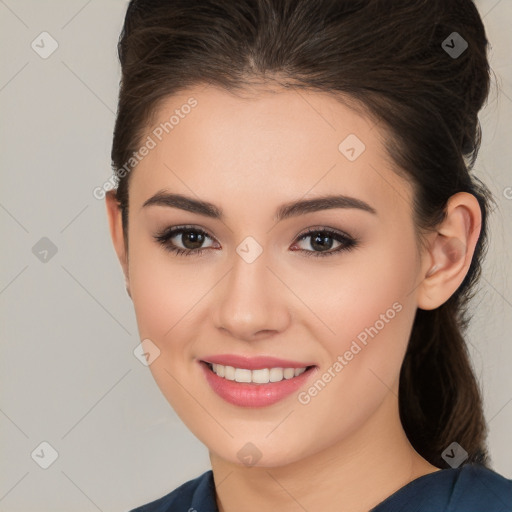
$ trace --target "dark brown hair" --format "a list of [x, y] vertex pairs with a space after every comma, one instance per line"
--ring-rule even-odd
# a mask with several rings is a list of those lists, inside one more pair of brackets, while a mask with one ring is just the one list
[[[460, 191], [471, 193], [478, 199], [482, 214], [481, 232], [468, 273], [460, 287], [444, 304], [432, 311], [418, 309], [400, 375], [399, 408], [402, 424], [413, 447], [434, 466], [447, 467], [440, 454], [455, 440], [470, 454], [467, 461], [489, 465], [486, 443], [487, 430], [479, 388], [463, 336], [468, 324], [468, 302], [481, 271], [481, 263], [486, 247], [488, 210], [492, 197], [483, 183], [471, 173], [482, 140], [478, 114], [488, 95], [490, 80], [486, 32], [473, 1], [469, 0], [134, 0], [130, 1], [118, 46], [122, 75], [112, 151], [113, 170], [117, 174], [139, 148], [161, 102], [177, 92], [199, 84], [212, 84], [233, 92], [270, 84], [330, 93], [381, 123], [389, 135], [384, 144], [399, 173], [414, 185], [414, 216], [419, 235], [435, 228], [444, 218], [448, 198]], [[124, 234], [127, 243], [128, 195], [129, 172], [119, 176], [117, 196], [123, 216]], [[450, 48], [456, 44], [449, 38], [456, 31], [469, 46], [458, 56], [449, 53], [443, 43], [448, 37]]]

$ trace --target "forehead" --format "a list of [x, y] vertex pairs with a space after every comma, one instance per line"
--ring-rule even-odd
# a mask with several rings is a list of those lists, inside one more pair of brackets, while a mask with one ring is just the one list
[[230, 203], [234, 206], [260, 208], [272, 201], [277, 203], [336, 192], [358, 197], [379, 209], [403, 215], [410, 212], [412, 193], [410, 184], [393, 172], [393, 165], [383, 145], [385, 133], [372, 119], [355, 111], [329, 94], [296, 89], [269, 89], [235, 94], [217, 87], [203, 86], [188, 89], [166, 99], [160, 104], [142, 141], [153, 147], [134, 169], [130, 187], [130, 201], [140, 205], [149, 197], [162, 189], [196, 196], [216, 204]]

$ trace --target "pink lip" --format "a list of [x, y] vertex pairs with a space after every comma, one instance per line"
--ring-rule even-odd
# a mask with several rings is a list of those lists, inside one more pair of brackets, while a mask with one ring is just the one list
[[301, 362], [281, 359], [273, 357], [267, 356], [248, 357], [229, 354], [222, 354], [220, 355], [207, 356], [201, 359], [203, 361], [216, 364], [220, 364], [224, 366], [232, 366], [236, 368], [250, 369], [251, 370], [277, 367], [284, 368], [302, 368], [315, 365], [311, 362]]
[[[227, 402], [237, 406], [255, 408], [268, 406], [273, 404], [296, 392], [317, 372], [318, 368], [310, 368], [298, 376], [290, 379], [284, 379], [279, 382], [270, 382], [266, 384], [244, 383], [240, 383], [228, 380], [217, 375], [210, 369], [207, 363], [197, 360], [202, 370], [208, 383], [214, 392]], [[293, 364], [284, 367], [303, 367]], [[270, 358], [264, 358], [267, 365]], [[238, 366], [240, 369], [244, 366]], [[267, 368], [270, 366], [261, 366]]]

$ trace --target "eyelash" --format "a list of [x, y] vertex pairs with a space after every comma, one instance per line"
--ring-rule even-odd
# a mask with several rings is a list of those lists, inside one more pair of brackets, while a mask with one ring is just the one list
[[[295, 243], [299, 242], [310, 236], [318, 234], [326, 235], [330, 238], [334, 239], [342, 244], [336, 249], [322, 252], [299, 249], [296, 251], [303, 252], [308, 257], [322, 257], [331, 256], [345, 251], [349, 251], [357, 246], [359, 242], [355, 239], [347, 235], [328, 228], [312, 228], [298, 236]], [[163, 246], [168, 251], [180, 256], [200, 255], [209, 248], [191, 249], [183, 249], [173, 244], [169, 241], [177, 235], [189, 232], [194, 232], [208, 237], [212, 239], [204, 230], [190, 226], [168, 228], [155, 236], [155, 240]]]

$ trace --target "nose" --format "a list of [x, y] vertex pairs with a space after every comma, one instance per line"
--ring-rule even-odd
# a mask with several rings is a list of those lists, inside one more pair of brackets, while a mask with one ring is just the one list
[[251, 263], [236, 255], [232, 269], [225, 278], [216, 288], [216, 293], [213, 300], [215, 326], [220, 330], [239, 340], [252, 341], [274, 335], [285, 330], [291, 321], [290, 312], [287, 306], [287, 289], [268, 266], [264, 251], [256, 260]]

